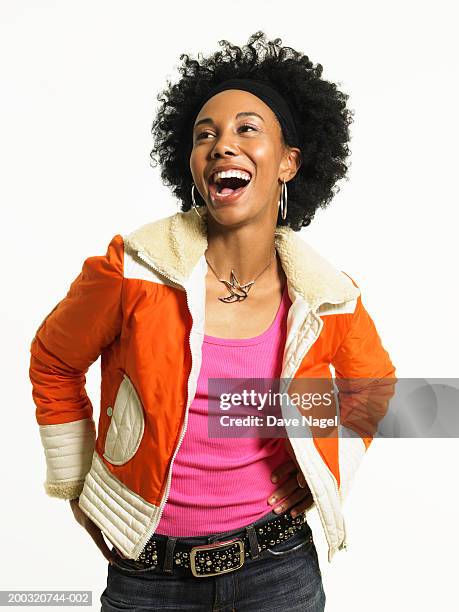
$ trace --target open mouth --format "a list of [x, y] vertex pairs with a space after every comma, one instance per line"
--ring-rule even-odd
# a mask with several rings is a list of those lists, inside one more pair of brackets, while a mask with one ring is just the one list
[[209, 183], [209, 190], [212, 197], [217, 200], [226, 200], [231, 201], [236, 198], [244, 192], [252, 180], [239, 177], [235, 177], [219, 178], [215, 183], [212, 176]]

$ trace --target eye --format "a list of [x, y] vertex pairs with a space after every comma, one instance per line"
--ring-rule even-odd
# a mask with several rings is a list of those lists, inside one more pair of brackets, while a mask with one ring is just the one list
[[[246, 124], [242, 124], [238, 129], [240, 130], [243, 128], [247, 127], [257, 131], [257, 128], [254, 126], [250, 124], [244, 123]], [[205, 131], [198, 134], [197, 139], [197, 140], [201, 139], [205, 136], [211, 134], [211, 132]]]
[[244, 124], [239, 128], [241, 129], [245, 127], [248, 127], [252, 129], [256, 130], [255, 126], [253, 126], [250, 124]]
[[202, 133], [198, 134], [196, 139], [198, 140], [201, 139], [208, 134], [210, 133], [208, 132], [200, 132]]

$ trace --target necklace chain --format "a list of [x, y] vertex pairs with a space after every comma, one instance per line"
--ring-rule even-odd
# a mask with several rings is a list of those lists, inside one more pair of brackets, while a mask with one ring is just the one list
[[231, 271], [230, 281], [220, 278], [215, 270], [206, 257], [205, 258], [207, 263], [218, 280], [224, 284], [230, 292], [230, 296], [220, 297], [218, 299], [226, 303], [237, 301], [241, 301], [247, 298], [249, 291], [255, 282], [267, 269], [271, 264], [276, 254], [276, 249], [274, 248], [273, 255], [265, 268], [256, 276], [254, 280], [243, 285], [240, 284], [235, 275], [233, 268]]

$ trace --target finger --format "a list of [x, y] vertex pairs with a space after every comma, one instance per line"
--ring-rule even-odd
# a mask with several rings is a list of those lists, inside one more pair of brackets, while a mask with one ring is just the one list
[[282, 479], [286, 475], [296, 470], [297, 468], [295, 462], [292, 460], [288, 460], [279, 466], [272, 472], [271, 477], [271, 481], [275, 483]]
[[[299, 489], [296, 477], [291, 477], [277, 489], [276, 489], [268, 499], [268, 503], [272, 505], [277, 503], [287, 496], [288, 496]], [[301, 489], [299, 490], [303, 492], [303, 496], [305, 494], [305, 490]]]
[[312, 494], [309, 493], [306, 498], [296, 505], [291, 508], [290, 512], [293, 518], [299, 514], [303, 512], [312, 506], [314, 502], [312, 495]]
[[281, 502], [280, 506], [273, 509], [276, 514], [290, 510], [292, 516], [296, 516], [298, 513], [298, 508], [303, 507], [304, 510], [309, 506], [312, 499], [312, 494], [308, 491], [306, 494], [302, 489], [298, 489], [286, 499]]
[[304, 476], [301, 472], [298, 472], [297, 475], [297, 481], [299, 486], [304, 489], [307, 487], [307, 482]]

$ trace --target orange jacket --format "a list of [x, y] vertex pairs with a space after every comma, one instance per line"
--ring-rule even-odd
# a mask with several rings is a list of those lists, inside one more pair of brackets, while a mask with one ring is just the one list
[[[49, 495], [65, 499], [79, 498], [80, 508], [127, 558], [137, 559], [159, 522], [171, 484], [172, 464], [186, 432], [188, 409], [195, 393], [200, 366], [205, 317], [206, 223], [193, 210], [173, 215], [145, 225], [125, 236], [114, 235], [105, 255], [89, 257], [68, 292], [41, 323], [31, 343], [30, 377], [38, 424], [47, 464], [46, 490]], [[299, 382], [306, 377], [332, 379], [331, 365], [339, 387], [346, 379], [393, 378], [396, 371], [364, 306], [356, 283], [328, 262], [287, 227], [277, 227], [274, 241], [287, 279], [288, 292], [291, 299], [281, 377]], [[360, 427], [367, 417], [366, 406], [341, 392], [350, 434], [326, 438], [319, 436], [288, 437], [312, 494], [329, 546], [329, 562], [336, 551], [346, 547], [346, 530], [341, 506], [360, 461], [372, 439], [373, 428]], [[101, 355], [100, 415], [96, 434], [92, 403], [85, 391], [85, 375], [89, 367]], [[387, 406], [387, 395], [382, 394], [378, 407], [382, 416]]]

